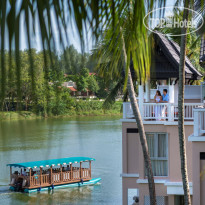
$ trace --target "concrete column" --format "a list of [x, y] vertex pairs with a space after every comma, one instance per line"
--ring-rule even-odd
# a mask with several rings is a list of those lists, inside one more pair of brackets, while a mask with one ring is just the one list
[[174, 205], [174, 195], [169, 195], [168, 198], [168, 205]]
[[201, 197], [200, 188], [201, 183], [200, 172], [200, 152], [201, 150], [198, 142], [192, 142], [192, 172], [193, 180], [192, 178], [193, 184], [193, 193], [192, 204], [195, 205], [202, 205], [200, 201]]
[[198, 137], [200, 135], [200, 131], [199, 128], [200, 130], [199, 125], [200, 122], [199, 117], [199, 111], [196, 110], [198, 109], [194, 109], [194, 136]]
[[174, 84], [170, 84], [172, 85], [169, 85], [169, 94], [168, 92], [169, 98], [169, 103], [174, 103], [174, 97], [175, 99], [174, 90]]
[[138, 98], [139, 109], [141, 114], [142, 120], [144, 119], [144, 105], [143, 107], [144, 99], [144, 86], [142, 85], [138, 85], [138, 96], [139, 100]]
[[122, 200], [123, 204], [122, 202], [123, 205], [128, 205], [128, 189], [127, 188], [124, 184], [123, 182], [123, 189]]
[[174, 104], [173, 106], [175, 96], [174, 94], [175, 86], [174, 88], [175, 81], [171, 82], [170, 78], [169, 81], [169, 93], [168, 91], [169, 99], [169, 103], [170, 103], [168, 107], [168, 117], [169, 121], [174, 121]]
[[150, 80], [148, 79], [145, 84], [146, 96], [146, 102], [150, 102]]

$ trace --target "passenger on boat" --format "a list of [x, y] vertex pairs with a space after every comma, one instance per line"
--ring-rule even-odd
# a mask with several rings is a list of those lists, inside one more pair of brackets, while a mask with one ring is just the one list
[[68, 167], [64, 167], [63, 170], [64, 171], [70, 171], [71, 170], [69, 165], [66, 166]]
[[69, 165], [67, 165], [67, 171], [70, 171], [71, 169]]
[[25, 168], [23, 172], [22, 170], [22, 176], [26, 176], [26, 170]]

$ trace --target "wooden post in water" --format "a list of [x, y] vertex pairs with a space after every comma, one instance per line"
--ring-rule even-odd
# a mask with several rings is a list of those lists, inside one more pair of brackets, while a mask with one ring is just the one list
[[82, 177], [82, 162], [80, 162], [80, 180]]
[[42, 185], [42, 167], [40, 167], [40, 185]]
[[91, 177], [91, 161], [89, 161], [89, 169], [90, 179]]
[[50, 173], [51, 181], [51, 185], [53, 183], [52, 170], [52, 164], [50, 167]]
[[70, 164], [70, 170], [71, 168], [70, 176], [70, 180], [73, 180], [73, 169], [72, 171], [73, 167], [72, 169], [72, 164]]
[[29, 168], [29, 186], [31, 186], [32, 185], [31, 180], [31, 170], [33, 169]]

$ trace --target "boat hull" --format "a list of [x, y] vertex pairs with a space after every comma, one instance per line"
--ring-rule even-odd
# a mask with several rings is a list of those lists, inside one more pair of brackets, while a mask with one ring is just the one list
[[[83, 183], [81, 182], [73, 183], [58, 185], [55, 186], [55, 184], [52, 188], [52, 186], [40, 188], [30, 189], [24, 189], [24, 192], [27, 193], [39, 192], [44, 191], [48, 191], [53, 189], [68, 188], [79, 187], [93, 185], [97, 183], [102, 179], [100, 178], [95, 178], [93, 179], [92, 179], [88, 181], [83, 182]], [[15, 191], [14, 187], [10, 187], [10, 190]]]

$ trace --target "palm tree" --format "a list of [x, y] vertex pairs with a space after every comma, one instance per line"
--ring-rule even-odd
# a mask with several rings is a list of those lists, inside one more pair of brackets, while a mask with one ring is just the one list
[[[0, 106], [2, 107], [4, 103], [7, 83], [5, 77], [8, 73], [6, 66], [11, 67], [12, 50], [15, 50], [15, 57], [16, 69], [15, 75], [17, 83], [17, 93], [19, 105], [21, 101], [21, 70], [20, 47], [21, 37], [24, 36], [24, 40], [27, 44], [30, 58], [30, 70], [33, 93], [34, 98], [36, 90], [35, 75], [35, 66], [32, 54], [32, 48], [37, 43], [33, 40], [39, 35], [44, 56], [45, 82], [48, 91], [49, 90], [48, 81], [48, 73], [49, 75], [48, 65], [50, 60], [52, 69], [55, 69], [52, 57], [52, 51], [56, 52], [57, 48], [65, 49], [65, 47], [69, 45], [69, 40], [70, 28], [76, 27], [77, 33], [81, 40], [82, 51], [84, 48], [84, 41], [87, 37], [88, 30], [90, 27], [93, 34], [93, 38], [97, 38], [103, 27], [103, 22], [111, 19], [120, 12], [121, 9], [128, 6], [129, 3], [123, 1], [119, 4], [113, 0], [98, 0], [100, 1], [92, 0], [71, 0], [67, 1], [57, 0], [24, 0], [20, 1], [12, 0], [2, 0], [0, 3], [0, 20], [1, 28], [0, 39], [1, 37], [0, 50], [0, 82], [1, 80], [0, 89]], [[5, 62], [5, 49], [8, 50], [10, 58], [9, 62]], [[49, 92], [47, 92], [47, 102], [50, 100]], [[50, 51], [47, 54], [46, 50]]]
[[[185, 35], [183, 35], [187, 33], [187, 29], [188, 28], [184, 27], [181, 30], [181, 38], [175, 37], [173, 37], [176, 42], [180, 43], [180, 54], [179, 75], [179, 82], [178, 103], [179, 117], [178, 122], [179, 144], [180, 148], [181, 170], [182, 178], [184, 193], [184, 201], [186, 205], [191, 204], [189, 185], [187, 166], [186, 149], [186, 140], [185, 136], [184, 119], [184, 96], [185, 74], [185, 60], [186, 52], [189, 56], [189, 57], [193, 55], [193, 48], [196, 48], [196, 46], [199, 41], [200, 36], [196, 37], [196, 34]], [[194, 2], [194, 8], [200, 13], [204, 14], [204, 7], [201, 7], [201, 0], [192, 1], [188, 0], [185, 0], [184, 5], [185, 8], [191, 8], [189, 7], [193, 5]], [[172, 29], [169, 28], [160, 30], [166, 33], [179, 33], [179, 30], [176, 28]], [[188, 20], [189, 18], [189, 10], [185, 9], [183, 11], [183, 15], [182, 20]], [[187, 37], [189, 38], [188, 47], [188, 49], [186, 49], [187, 43]], [[177, 18], [181, 18], [180, 14]], [[176, 2], [181, 4], [181, 1]], [[176, 12], [175, 15], [179, 15]], [[199, 51], [197, 55], [198, 57], [199, 55]], [[191, 43], [192, 40], [192, 45]]]
[[[102, 30], [108, 26], [113, 29], [109, 32], [111, 39], [108, 49], [112, 48], [113, 53], [111, 62], [112, 62], [109, 72], [116, 72], [117, 68], [116, 63], [119, 59], [123, 59], [123, 67], [125, 71], [125, 84], [127, 87], [133, 111], [139, 131], [141, 144], [143, 151], [146, 169], [148, 177], [151, 204], [156, 204], [154, 181], [145, 133], [136, 98], [130, 70], [130, 63], [132, 58], [134, 68], [139, 82], [143, 84], [149, 76], [150, 58], [150, 51], [146, 28], [142, 24], [145, 12], [152, 9], [155, 2], [159, 2], [158, 6], [164, 4], [167, 0], [161, 0], [157, 1], [151, 0], [147, 1], [141, 0], [118, 1], [112, 0], [78, 0], [80, 1], [72, 0], [67, 1], [57, 0], [24, 0], [20, 1], [12, 0], [2, 0], [0, 3], [1, 42], [1, 73], [0, 77], [1, 83], [1, 104], [3, 104], [5, 96], [6, 84], [4, 76], [6, 75], [5, 63], [5, 49], [7, 44], [10, 56], [12, 50], [15, 50], [17, 89], [20, 102], [21, 96], [21, 68], [20, 63], [21, 61], [19, 52], [20, 48], [20, 38], [22, 34], [20, 27], [22, 19], [24, 20], [24, 26], [25, 36], [29, 50], [30, 58], [30, 71], [33, 91], [35, 96], [35, 84], [34, 71], [35, 69], [31, 53], [31, 49], [33, 45], [33, 36], [36, 32], [36, 21], [39, 29], [43, 51], [45, 68], [45, 83], [49, 91], [48, 78], [48, 60], [54, 70], [52, 51], [56, 51], [58, 45], [65, 50], [65, 45], [68, 45], [69, 39], [69, 35], [68, 25], [71, 24], [76, 27], [81, 40], [82, 49], [83, 51], [87, 31], [90, 27], [94, 37], [97, 39], [102, 32]], [[49, 92], [47, 92], [47, 102], [49, 102]], [[5, 39], [8, 35], [8, 41], [5, 45]], [[55, 31], [58, 33], [56, 41]]]
[[[136, 121], [139, 132], [140, 140], [143, 152], [144, 159], [148, 180], [149, 185], [150, 201], [151, 204], [156, 204], [156, 197], [154, 180], [152, 168], [151, 161], [148, 149], [147, 141], [144, 128], [143, 123], [141, 116], [136, 98], [135, 92], [132, 79], [131, 73], [131, 69], [129, 67], [128, 70], [128, 78], [127, 87], [131, 104], [133, 111], [134, 116]], [[129, 63], [128, 62], [127, 60], [127, 56], [123, 34], [122, 36], [123, 48], [125, 64]]]
[[[185, 35], [187, 31], [187, 27], [183, 27], [181, 30], [181, 34], [182, 34], [181, 38], [180, 49], [180, 53], [179, 74], [179, 81], [178, 102], [178, 111], [179, 109], [178, 118], [178, 122], [179, 142], [180, 150], [181, 166], [181, 170], [182, 178], [184, 193], [184, 201], [186, 205], [187, 205], [191, 204], [188, 175], [187, 167], [186, 148], [185, 130], [184, 125], [184, 95], [185, 75], [185, 61], [186, 51], [187, 35]], [[183, 20], [188, 20], [189, 12], [189, 10], [185, 9], [184, 8], [183, 15]], [[185, 8], [189, 8], [190, 0], [185, 0], [185, 5], [184, 3]]]
[[[130, 62], [133, 62], [133, 66], [135, 71], [135, 75], [138, 77], [137, 81], [143, 83], [149, 77], [150, 59], [150, 46], [146, 29], [145, 29], [139, 19], [137, 23], [137, 29], [133, 24], [133, 20], [135, 17], [133, 12], [126, 9], [122, 15], [120, 19], [115, 18], [116, 24], [114, 31], [111, 29], [112, 23], [108, 24], [101, 41], [98, 47], [95, 52], [97, 52], [98, 64], [97, 68], [99, 73], [103, 73], [105, 78], [111, 80], [119, 78], [121, 81], [122, 75], [122, 71], [126, 72], [125, 73], [125, 79], [124, 90], [127, 89], [133, 112], [137, 125], [139, 132], [140, 140], [143, 152], [146, 172], [147, 174], [149, 185], [150, 200], [151, 204], [156, 204], [156, 198], [154, 180], [147, 142], [144, 128], [136, 97], [133, 81], [133, 76], [131, 73]], [[141, 6], [141, 12], [145, 12], [144, 8]], [[141, 24], [141, 28], [139, 25]]]

